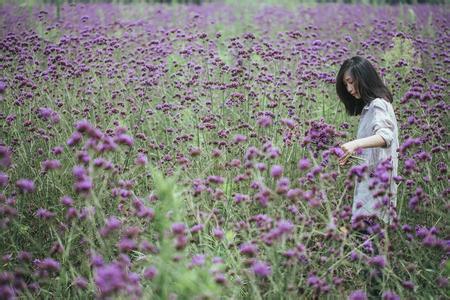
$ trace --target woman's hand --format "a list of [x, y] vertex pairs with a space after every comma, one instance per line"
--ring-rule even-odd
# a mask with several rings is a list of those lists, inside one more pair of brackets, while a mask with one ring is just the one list
[[341, 145], [340, 148], [343, 150], [344, 154], [339, 160], [339, 165], [343, 166], [344, 165], [345, 165], [350, 157], [355, 151], [359, 146], [357, 142], [355, 141], [351, 141]]

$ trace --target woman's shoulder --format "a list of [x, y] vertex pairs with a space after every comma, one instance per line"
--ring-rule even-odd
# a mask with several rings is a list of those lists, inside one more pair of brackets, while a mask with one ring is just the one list
[[380, 109], [385, 110], [387, 111], [392, 104], [383, 98], [376, 98], [372, 100], [367, 107], [369, 109], [379, 108]]

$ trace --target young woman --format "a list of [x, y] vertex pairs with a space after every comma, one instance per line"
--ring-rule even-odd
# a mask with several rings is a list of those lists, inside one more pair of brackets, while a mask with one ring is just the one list
[[[338, 73], [336, 81], [336, 91], [348, 114], [352, 116], [360, 115], [360, 119], [356, 139], [345, 143], [340, 146], [344, 153], [339, 162], [341, 166], [346, 164], [349, 158], [358, 149], [362, 151], [360, 155], [368, 167], [368, 171], [360, 182], [356, 182], [352, 208], [352, 224], [353, 228], [364, 225], [367, 220], [380, 219], [389, 224], [391, 223], [395, 214], [397, 186], [393, 179], [397, 174], [398, 161], [397, 150], [399, 144], [398, 139], [398, 129], [396, 117], [392, 105], [393, 99], [392, 95], [381, 79], [376, 70], [368, 60], [359, 56], [355, 56], [344, 61]], [[370, 175], [379, 163], [386, 160], [391, 163], [390, 181], [388, 194], [390, 203], [381, 203], [381, 198], [373, 195], [373, 189], [370, 189]]]

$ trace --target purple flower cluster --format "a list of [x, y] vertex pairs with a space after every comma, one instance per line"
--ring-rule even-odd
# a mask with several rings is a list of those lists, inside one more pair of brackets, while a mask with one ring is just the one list
[[112, 296], [121, 294], [128, 295], [134, 295], [138, 296], [141, 295], [141, 289], [139, 284], [140, 280], [139, 275], [135, 273], [128, 271], [128, 267], [122, 262], [115, 262], [96, 267], [94, 277], [94, 281], [98, 289], [98, 296], [101, 298], [107, 298]]
[[[21, 8], [13, 4], [1, 5], [0, 51], [2, 55], [0, 86], [0, 119], [3, 123], [0, 144], [0, 298], [94, 296], [100, 298], [177, 298], [231, 297], [244, 287], [259, 288], [262, 296], [293, 298], [321, 298], [326, 294], [367, 300], [373, 296], [363, 270], [368, 270], [369, 276], [393, 272], [390, 285], [399, 289], [382, 291], [382, 299], [443, 296], [449, 281], [444, 277], [449, 243], [444, 221], [449, 209], [448, 167], [447, 158], [448, 64], [448, 15], [441, 5], [411, 5], [404, 14], [403, 7], [333, 4], [287, 6], [229, 5], [218, 1], [201, 5], [128, 5], [126, 11], [119, 5], [108, 3], [62, 5], [58, 17], [51, 6]], [[339, 169], [332, 162], [344, 154], [338, 145], [352, 137], [356, 119], [338, 124], [346, 110], [334, 93], [336, 73], [343, 60], [355, 54], [368, 57], [395, 94], [393, 106], [400, 125], [399, 174], [391, 179], [394, 163], [386, 159], [375, 166], [361, 164]], [[353, 183], [366, 178], [380, 208], [395, 216], [393, 225], [360, 218], [350, 225]], [[398, 217], [389, 188], [393, 179], [398, 186]], [[372, 238], [361, 237], [351, 228], [364, 230]], [[398, 271], [395, 266], [406, 266], [408, 277]], [[419, 272], [426, 267], [437, 272]]]
[[335, 144], [336, 138], [346, 135], [342, 132], [338, 131], [335, 127], [331, 125], [326, 123], [323, 119], [317, 120], [319, 121], [314, 120], [306, 122], [309, 128], [306, 132], [301, 145], [311, 149], [315, 152], [319, 150], [324, 150], [331, 146]]

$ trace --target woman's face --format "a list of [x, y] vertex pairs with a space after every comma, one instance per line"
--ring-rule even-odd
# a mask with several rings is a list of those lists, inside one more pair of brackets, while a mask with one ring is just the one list
[[348, 92], [349, 93], [354, 97], [357, 99], [360, 99], [361, 97], [358, 91], [358, 89], [355, 81], [352, 77], [349, 71], [347, 70], [344, 74], [343, 82]]

